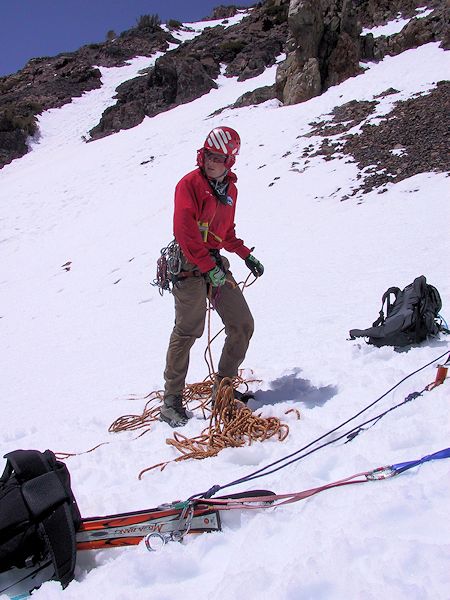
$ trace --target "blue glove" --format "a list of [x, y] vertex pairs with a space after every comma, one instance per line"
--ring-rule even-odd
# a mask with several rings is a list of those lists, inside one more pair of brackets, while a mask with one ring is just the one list
[[207, 278], [208, 282], [212, 284], [214, 288], [215, 287], [220, 287], [226, 283], [226, 275], [224, 271], [218, 266], [217, 266], [207, 272]]
[[264, 268], [262, 264], [251, 254], [245, 259], [245, 263], [248, 268], [257, 279], [260, 276], [264, 273]]

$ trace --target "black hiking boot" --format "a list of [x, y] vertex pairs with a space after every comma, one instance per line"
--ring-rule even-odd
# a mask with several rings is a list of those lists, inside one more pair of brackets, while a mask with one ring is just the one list
[[[250, 399], [254, 399], [254, 394], [251, 392], [241, 392], [238, 390], [233, 388], [233, 396], [235, 400], [238, 400], [246, 404]], [[223, 378], [224, 377], [218, 376], [216, 379], [212, 389], [212, 394], [211, 407], [214, 407], [218, 389]]]
[[160, 420], [168, 423], [171, 427], [175, 428], [184, 426], [190, 418], [182, 404], [182, 396], [169, 394], [164, 399], [164, 403], [160, 410]]

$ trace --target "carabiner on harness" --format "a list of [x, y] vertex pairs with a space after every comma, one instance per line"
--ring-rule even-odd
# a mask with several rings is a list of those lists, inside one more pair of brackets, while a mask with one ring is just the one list
[[157, 261], [157, 266], [156, 279], [150, 284], [159, 288], [160, 295], [163, 295], [164, 291], [168, 291], [171, 292], [171, 285], [173, 285], [181, 271], [182, 258], [181, 257], [181, 250], [178, 242], [174, 239], [165, 247], [161, 249], [160, 256]]

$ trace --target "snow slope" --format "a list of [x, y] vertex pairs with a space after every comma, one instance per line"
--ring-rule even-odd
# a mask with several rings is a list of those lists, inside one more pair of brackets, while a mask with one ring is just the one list
[[[380, 296], [389, 285], [405, 286], [422, 273], [440, 290], [447, 318], [450, 279], [448, 273], [448, 182], [444, 174], [425, 173], [388, 187], [386, 193], [357, 194], [343, 203], [339, 199], [357, 186], [358, 168], [345, 157], [326, 162], [318, 156], [305, 165], [302, 150], [319, 139], [303, 137], [310, 123], [351, 99], [370, 100], [394, 84], [400, 95], [384, 98], [377, 108], [377, 116], [390, 111], [393, 101], [432, 89], [448, 70], [448, 54], [432, 43], [385, 60], [306, 104], [281, 108], [276, 101], [210, 116], [214, 111], [235, 101], [244, 92], [274, 82], [276, 66], [257, 78], [242, 83], [220, 76], [218, 89], [193, 102], [144, 121], [139, 127], [87, 144], [82, 139], [112, 100], [114, 88], [157, 58], [137, 58], [124, 68], [102, 69], [104, 86], [40, 117], [41, 136], [31, 153], [0, 170], [0, 299], [2, 424], [0, 438], [1, 455], [18, 447], [81, 452], [107, 440], [98, 450], [68, 459], [74, 491], [84, 516], [142, 509], [199, 492], [216, 483], [226, 483], [300, 448], [372, 402], [405, 376], [450, 349], [445, 336], [402, 353], [345, 340], [351, 327], [368, 327], [378, 314]], [[450, 580], [448, 573], [450, 461], [437, 461], [383, 482], [334, 490], [286, 508], [225, 518], [223, 533], [199, 536], [150, 555], [143, 546], [81, 555], [74, 582], [64, 592], [56, 582], [48, 582], [32, 595], [37, 599], [90, 599], [101, 595], [113, 600], [161, 599], [182, 598], [315, 599], [448, 599]], [[150, 286], [160, 248], [171, 240], [173, 188], [180, 177], [195, 166], [195, 153], [210, 129], [221, 124], [236, 128], [244, 142], [236, 167], [240, 189], [236, 229], [266, 267], [264, 276], [245, 292], [256, 320], [256, 330], [244, 366], [263, 382], [253, 407], [284, 419], [291, 431], [284, 443], [273, 440], [239, 449], [227, 449], [212, 460], [174, 464], [137, 479], [139, 470], [177, 455], [164, 441], [173, 433], [161, 422], [139, 440], [132, 433], [108, 434], [108, 427], [119, 415], [142, 412], [148, 392], [161, 388], [166, 348], [173, 321], [172, 298]], [[448, 446], [448, 382], [389, 415], [351, 443], [338, 442], [275, 474], [235, 490], [262, 487], [281, 493], [303, 490], [379, 466], [417, 458]], [[432, 365], [406, 381], [365, 415], [372, 417], [435, 379]], [[208, 374], [203, 358], [205, 337], [192, 350], [189, 382], [200, 381]], [[197, 435], [206, 424], [197, 414], [182, 431], [189, 436]], [[241, 260], [232, 255], [232, 269], [239, 281], [248, 274]], [[300, 409], [301, 421], [284, 413], [290, 406]], [[212, 348], [217, 364], [220, 340]]]
[[[366, 35], [370, 33], [375, 37], [385, 36], [389, 36], [400, 32], [411, 20], [410, 18], [402, 18], [400, 12], [395, 19], [388, 22], [384, 25], [376, 26], [372, 28], [363, 28], [362, 35]], [[416, 14], [414, 18], [425, 18], [433, 12], [433, 9], [426, 9], [426, 7], [416, 8]]]

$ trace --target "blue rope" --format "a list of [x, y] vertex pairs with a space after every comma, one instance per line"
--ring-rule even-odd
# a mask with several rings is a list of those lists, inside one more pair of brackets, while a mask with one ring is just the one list
[[417, 460], [399, 463], [390, 466], [395, 472], [395, 474], [399, 474], [411, 468], [429, 461], [439, 459], [450, 458], [450, 448], [447, 448], [440, 451], [434, 453], [430, 455], [427, 455], [422, 458]]

